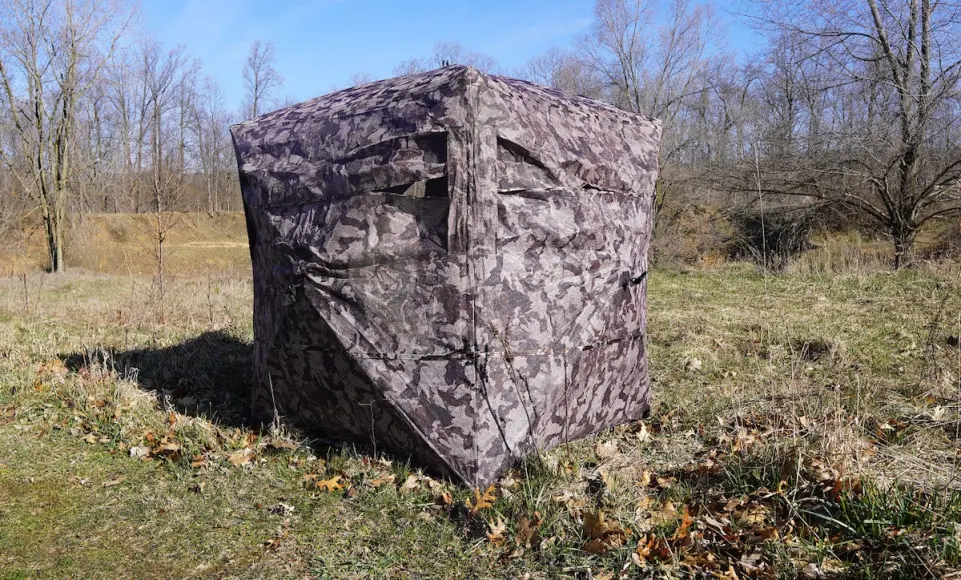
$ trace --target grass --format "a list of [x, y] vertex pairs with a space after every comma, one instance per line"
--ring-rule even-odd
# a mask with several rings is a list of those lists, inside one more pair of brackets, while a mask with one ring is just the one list
[[961, 569], [961, 485], [959, 481], [961, 354], [956, 346], [961, 329], [961, 283], [956, 274], [928, 271], [823, 276], [812, 269], [771, 277], [736, 263], [710, 270], [658, 270], [650, 278], [650, 351], [655, 401], [651, 418], [530, 458], [490, 490], [470, 490], [421, 472], [402, 460], [355, 446], [324, 445], [283, 426], [253, 432], [244, 425], [251, 333], [249, 279], [212, 275], [175, 278], [167, 292], [163, 324], [151, 301], [151, 281], [137, 276], [78, 274], [0, 278], [0, 577], [126, 576], [353, 577], [733, 577], [942, 577]]
[[[92, 213], [74, 219], [69, 230], [66, 260], [68, 268], [113, 275], [153, 275], [156, 270], [156, 219], [154, 214]], [[222, 275], [244, 276], [250, 267], [245, 220], [242, 212], [199, 213], [171, 213], [167, 220], [171, 224], [165, 244], [166, 268], [168, 273], [199, 276], [212, 272]], [[33, 228], [16, 234], [0, 246], [0, 276], [15, 275], [23, 270], [40, 269], [48, 266], [44, 234], [39, 223]]]

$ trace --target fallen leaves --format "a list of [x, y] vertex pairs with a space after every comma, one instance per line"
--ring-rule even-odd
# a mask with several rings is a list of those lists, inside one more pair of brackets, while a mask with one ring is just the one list
[[752, 503], [745, 509], [734, 514], [739, 526], [746, 527], [756, 527], [769, 521], [774, 513], [771, 507], [760, 503]]
[[609, 459], [618, 455], [619, 451], [617, 440], [606, 441], [598, 442], [595, 446], [595, 454], [601, 459]]
[[130, 457], [137, 458], [147, 458], [150, 453], [150, 449], [145, 446], [134, 446], [129, 449], [129, 453]]
[[373, 479], [368, 482], [372, 487], [377, 488], [386, 485], [390, 485], [394, 483], [396, 479], [396, 475], [392, 473], [389, 473]]
[[652, 552], [657, 540], [656, 538], [645, 535], [639, 539], [638, 543], [632, 556], [634, 563], [639, 566], [643, 566]]
[[264, 542], [263, 543], [264, 548], [269, 551], [275, 550], [280, 547], [283, 541], [289, 537], [289, 533], [286, 529], [278, 532], [274, 537]]
[[495, 485], [490, 485], [482, 494], [479, 489], [475, 487], [473, 500], [469, 498], [465, 501], [465, 505], [468, 509], [471, 515], [476, 515], [480, 510], [491, 508], [496, 500], [495, 489]]
[[[256, 463], [269, 461], [266, 457], [260, 457], [261, 452], [269, 456], [289, 454], [288, 463], [292, 468], [317, 459], [312, 456], [297, 453], [302, 445], [289, 440], [244, 429], [222, 429], [213, 430], [208, 426], [200, 424], [206, 430], [214, 432], [217, 441], [202, 439], [192, 441], [194, 450], [189, 461], [190, 467], [198, 470], [211, 468], [222, 461], [236, 468], [252, 468]], [[163, 425], [167, 434], [159, 435], [150, 430], [144, 432], [137, 444], [131, 444], [123, 440], [117, 440], [98, 434], [96, 425], [81, 412], [77, 411], [71, 420], [74, 424], [69, 431], [89, 444], [108, 444], [110, 453], [123, 452], [136, 459], [150, 459], [180, 462], [184, 457], [186, 444], [178, 438], [179, 429], [191, 425], [198, 425], [198, 421], [170, 411], [164, 411]], [[112, 412], [113, 420], [117, 420], [123, 407], [119, 406], [114, 407], [104, 399], [91, 399], [87, 403], [93, 408]]]
[[253, 460], [254, 456], [253, 450], [249, 448], [244, 448], [228, 455], [227, 459], [230, 464], [237, 468], [249, 466]]
[[345, 490], [345, 485], [342, 481], [342, 476], [336, 475], [332, 477], [314, 482], [314, 487], [323, 492], [330, 493]]
[[873, 433], [879, 442], [884, 443], [891, 443], [895, 442], [903, 436], [905, 431], [910, 427], [910, 423], [897, 418], [891, 418], [878, 423]]
[[628, 534], [615, 522], [609, 521], [603, 511], [594, 512], [586, 511], [581, 513], [582, 521], [582, 534], [587, 540], [583, 546], [584, 551], [593, 554], [602, 554], [613, 548], [624, 545]]
[[[409, 467], [354, 452], [320, 451], [271, 434], [206, 422], [196, 413], [177, 414], [159, 406], [133, 411], [121, 388], [81, 389], [76, 405], [67, 406], [54, 399], [60, 389], [53, 378], [45, 376], [38, 386], [55, 407], [32, 406], [15, 418], [16, 408], [0, 408], [0, 424], [11, 420], [13, 430], [49, 413], [51, 429], [77, 428], [73, 442], [82, 456], [104, 455], [90, 451], [105, 433], [111, 436], [107, 448], [118, 451], [113, 461], [140, 472], [152, 470], [134, 461], [182, 457], [178, 466], [165, 466], [159, 473], [174, 473], [177, 484], [218, 499], [229, 482], [236, 498], [257, 497], [269, 513], [287, 517], [283, 502], [305, 507], [304, 520], [325, 513], [379, 512], [398, 517], [398, 526], [421, 526], [422, 519], [445, 534], [463, 531], [469, 551], [491, 549], [489, 562], [514, 558], [512, 570], [548, 561], [569, 575], [604, 576], [581, 568], [596, 564], [619, 577], [651, 577], [662, 571], [616, 570], [628, 560], [641, 567], [663, 562], [670, 577], [769, 577], [774, 565], [784, 577], [799, 574], [817, 556], [814, 574], [832, 576], [831, 566], [821, 564], [822, 552], [850, 562], [859, 556], [838, 550], [839, 525], [797, 515], [798, 508], [837, 518], [857, 527], [831, 504], [862, 493], [859, 480], [844, 477], [838, 458], [851, 454], [828, 440], [825, 405], [858, 409], [859, 416], [833, 415], [860, 439], [866, 435], [877, 451], [876, 464], [889, 459], [884, 441], [900, 438], [918, 446], [928, 441], [930, 423], [955, 420], [956, 402], [950, 397], [931, 397], [915, 416], [918, 400], [885, 401], [884, 415], [873, 419], [858, 384], [831, 388], [837, 397], [823, 395], [820, 385], [852, 379], [846, 361], [839, 376], [798, 377], [766, 371], [762, 393], [753, 392], [753, 366], [769, 364], [755, 359], [742, 369], [686, 340], [686, 330], [664, 358], [665, 382], [680, 379], [677, 356], [689, 352], [704, 360], [688, 360], [689, 385], [698, 396], [661, 399], [650, 416], [544, 455], [543, 461], [526, 463], [500, 480], [499, 486], [470, 489], [409, 473]], [[869, 554], [898, 533], [897, 542], [924, 552], [932, 539], [891, 525], [885, 515], [856, 520], [875, 531], [876, 545], [852, 548]], [[99, 489], [117, 486], [108, 496], [146, 485], [130, 471], [125, 484], [119, 473], [84, 473], [93, 483], [77, 479], [71, 490], [96, 494]], [[766, 323], [760, 326], [758, 347], [769, 349], [795, 329], [779, 329]], [[277, 497], [247, 494], [248, 486], [289, 486], [280, 505]], [[0, 471], [6, 477], [25, 478], [20, 466], [3, 456], [15, 472]], [[731, 336], [726, 347], [741, 357], [740, 339]], [[903, 405], [912, 412], [911, 418], [890, 419]], [[698, 458], [687, 473], [682, 463], [690, 453]], [[179, 517], [177, 503], [165, 504], [173, 521]], [[830, 459], [812, 462], [806, 454], [829, 453]], [[348, 489], [357, 494], [358, 511], [347, 502]], [[851, 355], [851, 371], [868, 362]], [[255, 536], [254, 543], [272, 538], [270, 530]], [[27, 376], [23, 396], [35, 397]], [[947, 454], [958, 448], [957, 440], [946, 441]], [[543, 549], [520, 560], [519, 551]], [[814, 535], [819, 555], [808, 554]], [[652, 339], [662, 345], [672, 330]], [[143, 393], [154, 406], [158, 392]], [[773, 562], [786, 553], [797, 561]], [[268, 549], [282, 542], [279, 536], [268, 541]], [[350, 536], [338, 542], [355, 549]], [[180, 410], [187, 397], [173, 398]], [[366, 561], [380, 554], [356, 554]], [[769, 442], [771, 428], [782, 433]], [[312, 474], [303, 486], [299, 479], [307, 472]], [[419, 537], [437, 538], [435, 529]], [[187, 495], [195, 504], [206, 498]], [[329, 464], [311, 454], [324, 454]], [[104, 425], [113, 416], [118, 425]], [[143, 436], [149, 427], [157, 436]], [[723, 407], [731, 399], [737, 408]]]
[[[175, 462], [179, 461], [181, 458], [182, 445], [179, 441], [175, 439], [172, 433], [164, 436], [158, 439], [153, 433], [148, 431], [144, 437], [147, 443], [148, 450], [147, 455], [154, 458], [163, 458]], [[133, 452], [135, 448], [131, 448], [131, 455], [135, 456]]]
[[505, 535], [507, 531], [507, 525], [499, 515], [496, 522], [492, 519], [488, 521], [488, 526], [489, 530], [486, 535], [488, 539], [493, 545], [498, 546], [502, 545], [506, 540]]
[[638, 481], [638, 485], [642, 488], [646, 488], [650, 486], [652, 479], [652, 473], [648, 470], [643, 470], [641, 476]]
[[88, 487], [92, 484], [88, 479], [84, 478], [75, 475], [68, 478], [67, 481], [78, 485], [82, 487]]
[[650, 433], [647, 428], [643, 421], [638, 421], [639, 425], [635, 434], [638, 442], [643, 442], [648, 441], [651, 437]]
[[670, 562], [672, 559], [673, 549], [663, 537], [652, 535], [644, 535], [639, 539], [635, 548], [631, 555], [631, 559], [632, 563], [642, 568], [647, 567], [650, 563], [657, 562]]
[[400, 487], [401, 491], [412, 491], [418, 489], [420, 486], [419, 478], [416, 475], [412, 474], [406, 478], [404, 482]]
[[296, 512], [296, 508], [292, 505], [284, 502], [278, 502], [277, 504], [267, 509], [267, 511], [272, 514], [279, 515], [286, 517]]
[[[678, 509], [670, 499], [666, 500], [658, 507], [649, 511], [650, 523], [655, 526], [666, 526], [671, 524], [678, 520]], [[642, 501], [640, 505], [643, 510], [644, 503], [648, 503], [649, 508], [650, 497], [647, 502]]]
[[263, 449], [269, 453], [277, 453], [292, 452], [297, 450], [301, 447], [297, 443], [273, 437], [271, 437], [262, 443]]
[[689, 372], [695, 373], [701, 370], [703, 363], [699, 358], [692, 356], [688, 356], [684, 361], [684, 369]]
[[586, 498], [570, 491], [565, 491], [562, 493], [551, 497], [553, 502], [565, 505], [571, 515], [575, 515], [581, 511], [581, 509], [586, 507], [588, 502]]
[[165, 436], [162, 441], [151, 450], [151, 455], [155, 457], [160, 457], [168, 459], [171, 461], [176, 462], [181, 459], [181, 455], [182, 445], [178, 442], [174, 440], [169, 440]]
[[522, 548], [534, 548], [539, 547], [541, 540], [539, 529], [543, 522], [540, 512], [535, 511], [533, 515], [529, 517], [525, 514], [521, 514], [517, 523], [517, 531], [515, 536], [516, 544]]
[[694, 520], [690, 513], [688, 506], [685, 505], [682, 512], [680, 524], [675, 531], [671, 538], [673, 540], [683, 540], [689, 536], [689, 530], [694, 521]]
[[[400, 492], [411, 493], [423, 490], [429, 490], [435, 492], [444, 491], [445, 485], [429, 476], [417, 473], [407, 475], [404, 481], [399, 487]], [[392, 475], [390, 480], [393, 481]]]

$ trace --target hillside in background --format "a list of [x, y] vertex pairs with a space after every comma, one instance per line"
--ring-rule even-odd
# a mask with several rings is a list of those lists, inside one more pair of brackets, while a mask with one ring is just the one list
[[[111, 274], [151, 274], [157, 270], [156, 248], [157, 244], [156, 217], [151, 214], [90, 214], [75, 220], [69, 234], [66, 258], [68, 269]], [[169, 218], [171, 224], [165, 244], [166, 273], [173, 275], [193, 275], [207, 273], [249, 276], [250, 263], [245, 222], [243, 212], [222, 212], [217, 214], [199, 213], [178, 213]], [[17, 233], [0, 245], [1, 274], [8, 276], [44, 268], [48, 264], [42, 228], [25, 232]]]
[[[761, 266], [766, 251], [770, 268], [795, 273], [830, 274], [861, 274], [889, 269], [893, 259], [890, 241], [852, 223], [827, 224], [814, 221], [783, 233], [784, 218], [775, 213], [766, 214], [765, 236], [761, 236], [760, 221], [722, 210], [719, 205], [676, 201], [662, 208], [653, 237], [653, 260], [656, 266], [713, 267], [726, 262], [752, 261]], [[157, 227], [155, 214], [106, 213], [74, 218], [69, 229], [65, 260], [70, 270], [90, 273], [152, 275], [157, 271]], [[250, 276], [250, 263], [245, 222], [243, 212], [187, 212], [168, 215], [170, 225], [165, 244], [165, 270], [167, 275], [180, 276], [213, 275]], [[12, 276], [41, 270], [49, 266], [42, 227], [39, 222], [33, 227], [0, 235], [0, 276]], [[931, 223], [919, 233], [914, 254], [919, 264], [957, 260], [961, 255], [961, 221], [949, 219]]]

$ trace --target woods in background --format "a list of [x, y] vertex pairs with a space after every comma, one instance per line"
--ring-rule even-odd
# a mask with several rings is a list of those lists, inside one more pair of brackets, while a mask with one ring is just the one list
[[[165, 231], [173, 226], [172, 212], [236, 210], [241, 207], [236, 191], [236, 172], [227, 126], [240, 118], [226, 107], [221, 89], [213, 79], [202, 74], [200, 63], [181, 47], [166, 48], [151, 38], [136, 38], [131, 24], [135, 14], [131, 4], [117, 0], [0, 0], [0, 33], [0, 158], [3, 162], [0, 174], [0, 229], [22, 227], [40, 219], [45, 230], [51, 271], [63, 271], [67, 218], [93, 212], [148, 212], [156, 214], [160, 256]], [[261, 85], [258, 94], [262, 102], [275, 85]]]
[[[689, 0], [597, 0], [591, 27], [573, 46], [552, 49], [516, 70], [503, 70], [493, 58], [452, 42], [440, 43], [432, 56], [398, 62], [394, 74], [409, 74], [454, 62], [527, 79], [662, 119], [665, 127], [658, 195], [659, 253], [666, 258], [684, 240], [678, 225], [694, 207], [709, 207], [748, 229], [766, 211], [775, 232], [800, 232], [811, 219], [842, 220], [890, 240], [894, 265], [906, 262], [922, 227], [961, 214], [958, 179], [961, 168], [959, 105], [961, 8], [956, 2], [923, 0], [807, 0], [790, 5], [772, 0], [746, 0], [738, 6], [758, 34], [758, 54], [737, 57], [724, 46], [720, 19], [711, 4]], [[246, 95], [240, 112], [228, 108], [221, 88], [182, 47], [166, 47], [134, 33], [132, 5], [115, 0], [0, 0], [0, 169], [0, 231], [42, 224], [52, 271], [64, 269], [65, 230], [71, 218], [93, 212], [155, 213], [161, 254], [164, 231], [175, 225], [174, 212], [239, 210], [240, 203], [227, 125], [280, 107], [283, 79], [275, 67], [276, 51], [271, 43], [255, 41], [241, 71]], [[742, 237], [769, 262], [768, 252], [794, 247], [767, 231]], [[372, 80], [368, 75], [356, 74], [354, 82]]]

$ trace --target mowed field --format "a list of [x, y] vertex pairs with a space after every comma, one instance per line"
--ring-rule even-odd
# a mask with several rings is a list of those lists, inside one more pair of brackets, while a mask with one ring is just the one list
[[[649, 419], [567, 445], [526, 461], [489, 489], [467, 489], [365, 445], [319, 441], [284, 424], [254, 429], [245, 424], [251, 339], [251, 292], [242, 217], [204, 218], [193, 219], [172, 241], [166, 293], [161, 309], [149, 263], [149, 237], [133, 236], [136, 220], [118, 218], [89, 232], [89, 262], [62, 276], [12, 270], [0, 279], [0, 578], [67, 577], [530, 577], [534, 578], [697, 577], [726, 578], [947, 577], [961, 569], [961, 348], [961, 275], [957, 266], [823, 276], [807, 274], [764, 275], [748, 264], [724, 264], [708, 269], [654, 269], [649, 280], [650, 350], [655, 406]], [[137, 243], [144, 244], [144, 257], [114, 268]]]

